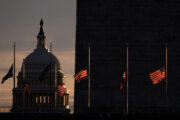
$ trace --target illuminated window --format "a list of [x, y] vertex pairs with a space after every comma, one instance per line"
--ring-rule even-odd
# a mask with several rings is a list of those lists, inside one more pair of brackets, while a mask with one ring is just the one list
[[36, 103], [38, 103], [38, 97], [36, 97]]

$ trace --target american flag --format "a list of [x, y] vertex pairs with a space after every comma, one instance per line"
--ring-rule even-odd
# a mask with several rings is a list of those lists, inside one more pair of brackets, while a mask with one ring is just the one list
[[31, 90], [31, 88], [29, 84], [27, 83], [25, 83], [24, 87], [24, 91], [22, 92], [28, 93], [30, 96]]
[[163, 70], [162, 75], [162, 79], [165, 78], [165, 72]]
[[63, 96], [66, 91], [66, 87], [65, 89], [64, 86], [60, 85], [58, 85], [57, 94], [59, 96]]
[[80, 82], [81, 79], [85, 77], [87, 77], [87, 70], [82, 69], [82, 70], [75, 75], [74, 76], [75, 80], [77, 80], [77, 82]]
[[123, 75], [123, 79], [127, 78], [126, 77], [126, 72], [124, 72]]
[[165, 72], [163, 70], [162, 73], [160, 69], [159, 69], [155, 71], [150, 73], [150, 79], [152, 80], [153, 84], [156, 84], [160, 82], [164, 77], [165, 79]]
[[40, 82], [41, 81], [45, 79], [49, 79], [49, 77], [50, 65], [47, 65], [46, 67], [40, 75], [39, 78]]
[[3, 78], [1, 83], [3, 84], [5, 80], [7, 80], [9, 78], [13, 77], [13, 63], [12, 66], [10, 68], [8, 72]]
[[123, 88], [124, 83], [126, 78], [126, 72], [124, 72], [123, 75], [123, 80], [121, 80], [120, 86], [120, 90], [124, 89]]

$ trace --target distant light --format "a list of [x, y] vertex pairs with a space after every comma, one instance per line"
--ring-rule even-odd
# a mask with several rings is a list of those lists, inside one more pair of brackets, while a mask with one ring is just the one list
[[70, 108], [69, 105], [66, 105], [66, 108], [69, 109]]

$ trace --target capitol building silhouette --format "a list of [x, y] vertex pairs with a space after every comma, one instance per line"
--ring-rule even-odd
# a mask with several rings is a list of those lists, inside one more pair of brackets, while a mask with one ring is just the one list
[[[57, 95], [57, 86], [60, 85], [64, 87], [65, 89], [64, 75], [61, 69], [60, 63], [56, 57], [57, 56], [53, 55], [51, 51], [49, 53], [48, 49], [46, 49], [45, 45], [46, 45], [45, 41], [46, 37], [43, 30], [43, 20], [41, 20], [40, 23], [40, 31], [38, 35], [37, 36], [37, 45], [33, 52], [28, 55], [23, 61], [21, 69], [18, 74], [17, 79], [17, 85], [18, 86], [13, 89], [13, 103], [12, 107], [11, 112], [70, 112], [69, 105], [69, 92], [67, 88], [66, 90], [62, 96]], [[49, 64], [50, 69], [40, 78], [40, 76], [45, 69], [46, 69]], [[28, 84], [30, 88], [28, 93], [24, 91], [25, 87], [24, 86]]]

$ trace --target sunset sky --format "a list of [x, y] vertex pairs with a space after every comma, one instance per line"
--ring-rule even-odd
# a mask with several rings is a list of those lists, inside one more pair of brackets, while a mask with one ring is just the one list
[[[74, 85], [74, 81], [73, 77], [74, 73], [75, 48], [75, 38], [76, 16], [76, 0], [16, 0], [0, 0], [0, 43], [0, 80], [5, 75], [13, 62], [13, 42], [17, 43], [16, 44], [16, 77], [22, 65], [22, 60], [36, 48], [37, 40], [37, 36], [40, 28], [39, 24], [41, 17], [44, 22], [44, 30], [46, 37], [46, 48], [50, 49], [48, 48], [51, 41], [53, 45], [53, 52], [59, 60], [63, 71], [65, 75], [65, 82], [66, 86], [70, 91], [70, 107], [73, 108]], [[12, 98], [13, 78], [7, 80], [4, 84], [0, 84], [0, 107], [5, 106], [11, 106], [12, 102]]]

